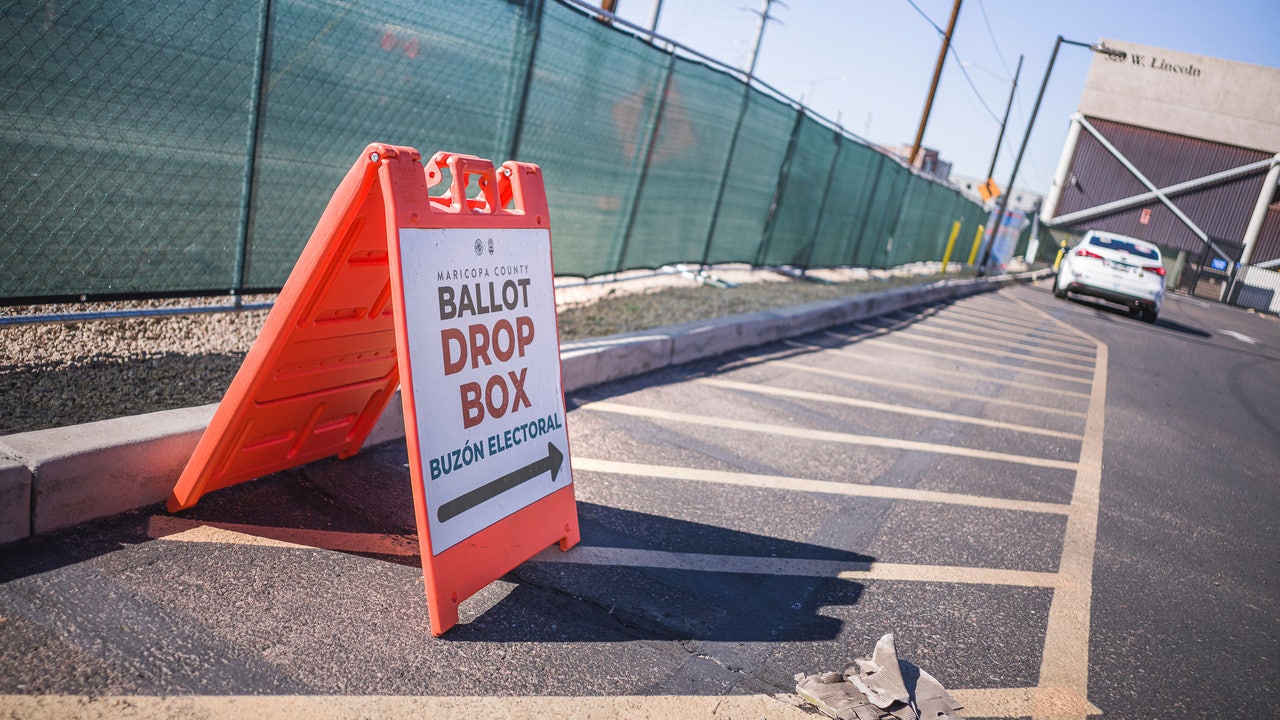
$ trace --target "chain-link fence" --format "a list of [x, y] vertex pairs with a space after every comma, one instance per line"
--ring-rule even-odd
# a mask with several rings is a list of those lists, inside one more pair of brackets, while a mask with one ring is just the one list
[[557, 272], [584, 276], [677, 263], [742, 263], [798, 266], [884, 266], [941, 258], [952, 222], [963, 219], [966, 238], [986, 217], [981, 208], [952, 188], [923, 177], [789, 100], [722, 68], [600, 21], [568, 0], [381, 0], [229, 0], [213, 3], [178, 0], [9, 0], [0, 11], [0, 54], [3, 126], [0, 130], [0, 304], [70, 298], [253, 292], [281, 286], [328, 199], [356, 154], [370, 141], [416, 146], [426, 155], [445, 149], [501, 160], [515, 158], [542, 164], [551, 206]]

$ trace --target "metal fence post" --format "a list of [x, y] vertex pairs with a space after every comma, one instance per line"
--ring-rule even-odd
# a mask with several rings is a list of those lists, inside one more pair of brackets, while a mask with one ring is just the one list
[[543, 0], [532, 0], [526, 7], [526, 23], [532, 23], [532, 38], [528, 40], [527, 59], [522, 82], [518, 90], [518, 98], [512, 132], [505, 158], [509, 160], [516, 160], [520, 147], [530, 88], [532, 82], [537, 52], [540, 43], [542, 19], [545, 12], [545, 4]]
[[622, 269], [630, 242], [636, 215], [642, 195], [662, 121], [674, 71], [676, 57], [673, 49], [669, 54], [668, 63], [651, 130], [646, 147], [644, 159], [629, 210], [622, 241], [614, 268], [615, 273]]
[[877, 153], [879, 159], [877, 164], [874, 178], [863, 208], [862, 218], [853, 250], [849, 258], [849, 264], [852, 265], [856, 262], [865, 238], [867, 226], [870, 218], [871, 210], [883, 172], [886, 159], [885, 154]]
[[915, 177], [909, 170], [904, 173], [904, 186], [896, 195], [898, 202], [897, 207], [893, 214], [894, 220], [884, 247], [884, 254], [883, 267], [887, 267], [891, 257], [894, 241], [902, 222], [902, 218], [908, 204], [907, 200], [913, 193], [914, 188], [911, 182]]
[[712, 243], [717, 224], [728, 179], [736, 152], [736, 148], [747, 111], [750, 99], [751, 86], [749, 76], [744, 85], [743, 97], [738, 115], [731, 136], [726, 158], [718, 184], [716, 198], [712, 208], [710, 221], [700, 265], [705, 267], [708, 263]]
[[805, 114], [803, 106], [797, 108], [796, 120], [793, 124], [782, 164], [780, 166], [778, 178], [764, 226], [761, 243], [757, 251], [755, 265], [762, 266], [776, 229], [776, 218], [777, 210], [782, 200], [783, 192], [789, 176], [790, 167], [793, 161], [798, 143], [798, 136]]
[[826, 210], [834, 177], [837, 164], [843, 147], [843, 131], [838, 126], [833, 137], [835, 148], [829, 168], [819, 209], [806, 252], [803, 266], [806, 270], [811, 264], [814, 251], [819, 235]]
[[261, 122], [266, 91], [265, 80], [269, 58], [271, 0], [262, 0], [259, 19], [259, 33], [254, 65], [254, 83], [248, 113], [248, 126], [246, 134], [246, 155], [243, 175], [238, 240], [234, 261], [231, 293], [235, 295], [237, 305], [244, 285], [248, 262], [248, 245], [252, 211], [257, 144], [261, 133]]

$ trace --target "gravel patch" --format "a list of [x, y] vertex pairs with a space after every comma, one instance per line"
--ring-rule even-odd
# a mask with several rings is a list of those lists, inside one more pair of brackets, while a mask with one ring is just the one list
[[[114, 319], [66, 319], [35, 324], [0, 325], [0, 435], [218, 402], [266, 320], [267, 309]], [[716, 277], [738, 284], [730, 288], [715, 288], [677, 274], [631, 273], [608, 283], [557, 280], [558, 321], [562, 342], [855, 295], [897, 285], [927, 283], [940, 278], [936, 264], [920, 264], [889, 272], [857, 270], [811, 271], [810, 276], [822, 282], [791, 278], [775, 272], [735, 267], [714, 270]], [[192, 298], [184, 299], [0, 308], [0, 316], [43, 314], [54, 315], [153, 308], [228, 306], [227, 299]], [[247, 305], [272, 301], [271, 296], [244, 297]]]

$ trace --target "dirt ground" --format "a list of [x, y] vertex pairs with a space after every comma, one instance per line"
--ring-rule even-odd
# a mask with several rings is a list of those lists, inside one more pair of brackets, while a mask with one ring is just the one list
[[[223, 394], [266, 319], [268, 309], [107, 319], [83, 319], [84, 314], [138, 309], [230, 307], [230, 299], [189, 298], [181, 299], [0, 308], [0, 321], [41, 314], [45, 322], [0, 325], [0, 435], [15, 433], [216, 402]], [[697, 278], [695, 273], [645, 271], [593, 279], [557, 278], [557, 306], [561, 342], [565, 342], [859, 294], [897, 285], [929, 282], [940, 278], [938, 264], [922, 264], [889, 271], [850, 269], [812, 271], [804, 278], [773, 271], [731, 266], [712, 268], [710, 278]], [[242, 298], [246, 306], [264, 306], [274, 300], [270, 295]]]

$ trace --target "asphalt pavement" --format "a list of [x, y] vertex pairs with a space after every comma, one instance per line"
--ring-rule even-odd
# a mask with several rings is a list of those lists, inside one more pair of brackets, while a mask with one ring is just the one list
[[571, 393], [567, 418], [582, 543], [566, 553], [552, 547], [461, 604], [460, 624], [438, 639], [429, 634], [404, 441], [385, 443], [348, 460], [325, 460], [207, 495], [194, 509], [171, 516], [158, 506], [0, 548], [0, 706], [14, 717], [238, 715], [336, 717], [816, 717], [794, 693], [793, 674], [840, 670], [892, 631], [901, 656], [928, 670], [964, 704], [967, 718], [1263, 716], [1280, 701], [1276, 467], [1280, 466], [1280, 324], [1271, 318], [1188, 298], [1171, 298], [1157, 325], [1146, 325], [1095, 302], [1055, 300], [1044, 282], [901, 312]]

